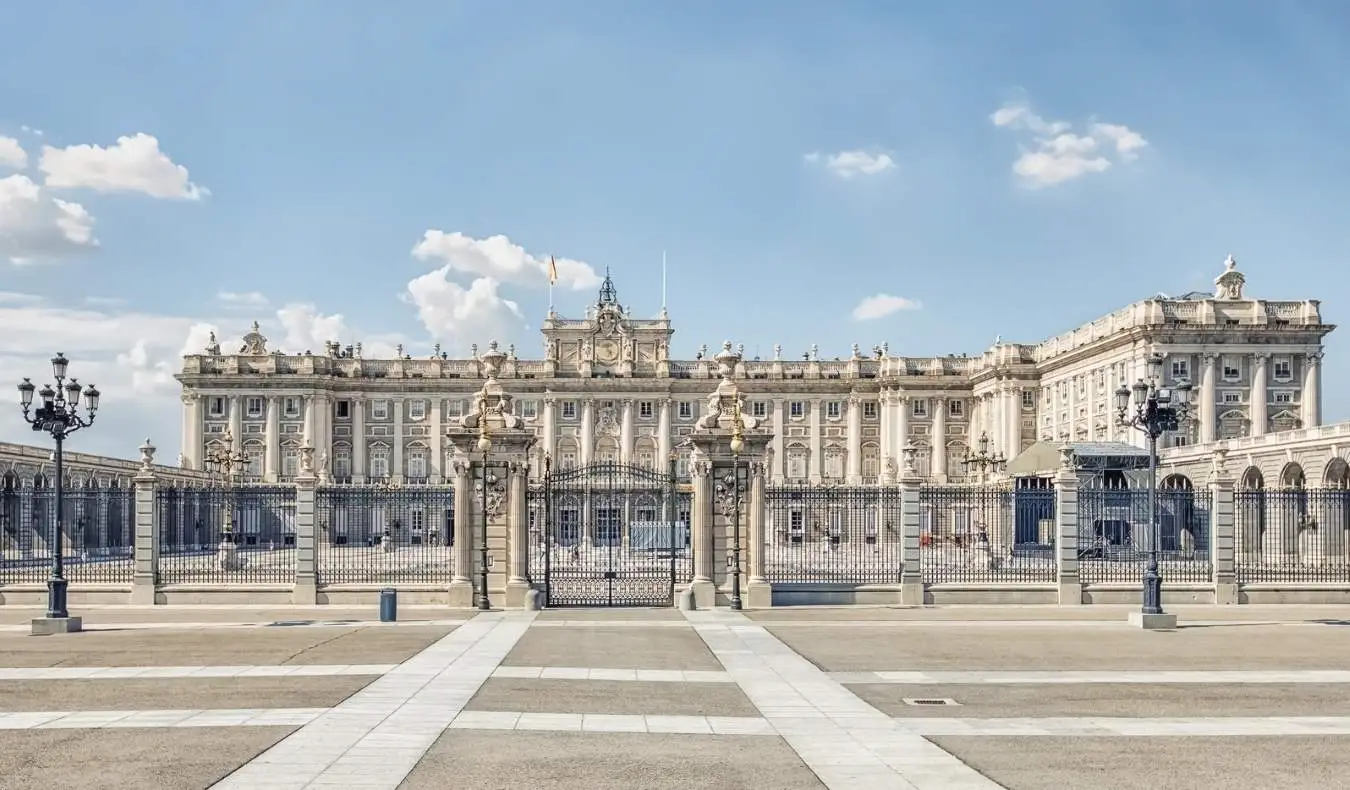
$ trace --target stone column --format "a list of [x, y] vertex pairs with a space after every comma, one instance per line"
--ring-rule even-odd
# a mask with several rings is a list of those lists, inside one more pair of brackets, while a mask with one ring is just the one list
[[1266, 433], [1268, 422], [1268, 395], [1267, 390], [1269, 353], [1259, 352], [1253, 355], [1253, 367], [1248, 416], [1249, 416], [1251, 436], [1261, 436]]
[[554, 394], [545, 392], [542, 405], [543, 410], [542, 423], [542, 438], [544, 451], [552, 460], [555, 465], [561, 460], [556, 458], [556, 438], [557, 434], [556, 421], [556, 399]]
[[365, 413], [367, 406], [367, 400], [362, 396], [355, 394], [352, 398], [352, 478], [354, 483], [364, 483], [368, 474], [367, 445], [365, 422]]
[[659, 400], [659, 410], [657, 434], [658, 442], [658, 466], [669, 463], [672, 447], [671, 414], [670, 416], [671, 400], [668, 396]]
[[316, 416], [319, 422], [319, 441], [315, 446], [316, 452], [323, 453], [324, 457], [330, 459], [332, 454], [333, 434], [333, 417], [334, 405], [332, 397], [326, 393], [318, 395], [318, 411]]
[[156, 504], [157, 490], [157, 480], [150, 463], [143, 463], [142, 468], [133, 479], [134, 494], [133, 576], [129, 603], [133, 605], [152, 605], [158, 603], [156, 594], [160, 536], [160, 526]]
[[772, 428], [774, 435], [771, 445], [773, 449], [772, 466], [769, 472], [775, 482], [782, 482], [786, 476], [786, 452], [785, 435], [786, 401], [782, 398], [774, 398], [773, 405]]
[[897, 393], [894, 398], [896, 408], [895, 433], [893, 444], [897, 466], [901, 466], [905, 449], [910, 446], [910, 420], [912, 409], [912, 403], [909, 396]]
[[809, 402], [810, 413], [808, 423], [810, 454], [808, 473], [811, 483], [820, 483], [823, 472], [821, 411], [823, 402], [818, 398], [812, 398]]
[[313, 465], [313, 448], [307, 447], [302, 450], [300, 474], [295, 478], [296, 494], [295, 517], [296, 539], [296, 562], [292, 602], [298, 605], [312, 605], [318, 603], [317, 588], [316, 537], [317, 479]]
[[303, 396], [303, 410], [302, 443], [307, 446], [316, 446], [316, 426], [315, 411], [316, 413], [315, 397], [311, 394]]
[[404, 435], [404, 400], [400, 398], [393, 401], [393, 413], [392, 464], [390, 472], [393, 481], [398, 482], [402, 480], [404, 473], [405, 440]]
[[901, 546], [900, 605], [920, 606], [925, 603], [925, 593], [920, 558], [922, 521], [920, 494], [923, 479], [919, 477], [915, 464], [915, 449], [905, 447], [902, 451], [901, 474], [899, 479]]
[[861, 484], [862, 469], [861, 402], [861, 397], [855, 393], [848, 398], [847, 426], [847, 458], [846, 479], [849, 485]]
[[714, 566], [716, 561], [712, 518], [713, 502], [711, 479], [711, 465], [705, 460], [701, 459], [690, 464], [692, 488], [691, 521], [691, 548], [693, 552], [693, 573], [692, 582], [697, 600], [703, 605], [710, 605], [714, 595], [713, 584]]
[[185, 395], [181, 396], [183, 407], [183, 430], [181, 446], [181, 451], [187, 468], [202, 471], [203, 446], [202, 435], [203, 431], [202, 416], [202, 398], [197, 395]]
[[432, 484], [440, 486], [447, 478], [445, 466], [445, 455], [443, 439], [444, 399], [438, 395], [431, 399], [430, 407], [429, 426], [430, 465], [429, 472]]
[[1075, 458], [1072, 450], [1066, 447], [1061, 449], [1061, 462], [1055, 478], [1056, 498], [1056, 554], [1058, 573], [1058, 596], [1060, 605], [1083, 605], [1082, 587], [1079, 572], [1079, 511], [1078, 506], [1079, 482]]
[[528, 562], [529, 555], [528, 498], [527, 480], [529, 467], [527, 462], [512, 462], [509, 468], [508, 493], [508, 576], [506, 584], [506, 607], [511, 608], [520, 608], [524, 606], [526, 592], [530, 589]]
[[1008, 392], [1006, 406], [1008, 417], [1008, 445], [1004, 452], [1007, 459], [1012, 460], [1020, 454], [1022, 447], [1022, 421], [1021, 417], [1022, 409], [1021, 403], [1022, 387], [1012, 386]]
[[279, 422], [280, 400], [278, 396], [272, 395], [267, 397], [266, 404], [265, 440], [266, 446], [264, 460], [264, 478], [267, 483], [276, 483], [280, 473], [280, 431]]
[[1300, 396], [1301, 404], [1302, 428], [1309, 428], [1321, 426], [1320, 408], [1321, 400], [1320, 365], [1322, 357], [1322, 352], [1315, 352], [1304, 356], [1303, 386]]
[[229, 397], [229, 412], [228, 429], [232, 437], [232, 445], [230, 450], [236, 454], [242, 451], [242, 417], [243, 405], [242, 398], [238, 395]]
[[634, 419], [633, 408], [634, 404], [632, 399], [623, 399], [621, 405], [622, 409], [621, 414], [619, 459], [621, 464], [628, 465], [633, 463], [632, 457], [634, 442]]
[[474, 583], [471, 576], [474, 569], [474, 553], [476, 537], [474, 507], [474, 493], [469, 460], [465, 453], [457, 452], [452, 467], [454, 479], [453, 491], [454, 509], [453, 562], [452, 579], [449, 589], [449, 603], [451, 607], [468, 608], [474, 605]]
[[946, 425], [948, 402], [945, 397], [938, 397], [933, 399], [934, 410], [932, 426], [931, 447], [931, 475], [937, 482], [947, 483], [947, 442]]
[[1234, 481], [1228, 472], [1226, 464], [1227, 450], [1220, 449], [1215, 452], [1208, 482], [1211, 494], [1210, 527], [1210, 553], [1213, 572], [1215, 603], [1221, 605], [1236, 605], [1239, 601], [1235, 573], [1235, 506]]
[[772, 606], [772, 588], [766, 577], [765, 564], [765, 555], [768, 543], [766, 531], [766, 471], [763, 462], [752, 462], [749, 466], [750, 473], [748, 507], [749, 536], [748, 579], [746, 605], [751, 608], [767, 608]]
[[879, 438], [880, 464], [879, 473], [883, 476], [889, 461], [894, 461], [898, 466], [898, 454], [893, 446], [893, 400], [891, 391], [887, 388], [883, 387], [879, 395]]
[[594, 401], [588, 397], [582, 400], [582, 407], [580, 437], [580, 466], [589, 466], [593, 461], [595, 439], [594, 432]]
[[1203, 443], [1209, 443], [1215, 441], [1216, 415], [1216, 372], [1217, 356], [1211, 353], [1202, 354], [1201, 387], [1199, 409], [1199, 433], [1198, 442]]

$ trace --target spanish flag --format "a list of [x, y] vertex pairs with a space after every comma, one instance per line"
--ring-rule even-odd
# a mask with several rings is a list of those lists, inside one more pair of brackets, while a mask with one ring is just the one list
[[548, 274], [549, 284], [552, 285], [556, 283], [558, 279], [558, 272], [555, 258], [551, 254], [548, 266]]

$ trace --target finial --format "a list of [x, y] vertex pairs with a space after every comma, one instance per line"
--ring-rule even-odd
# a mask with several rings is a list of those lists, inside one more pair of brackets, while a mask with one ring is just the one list
[[1224, 263], [1225, 265], [1225, 269], [1229, 271], [1234, 270], [1236, 267], [1237, 262], [1233, 255], [1229, 254], [1226, 258]]
[[400, 359], [404, 357], [404, 347], [402, 343], [396, 345], [396, 357]]
[[781, 360], [782, 349], [782, 345], [778, 343], [773, 345], [774, 360]]
[[144, 442], [139, 448], [141, 455], [141, 471], [148, 472], [152, 470], [156, 448], [151, 442], [150, 438], [147, 437]]
[[260, 333], [260, 326], [259, 322], [255, 320], [252, 324], [252, 332], [256, 333]]
[[860, 358], [860, 348], [859, 344], [855, 343], [852, 346], [852, 357], [855, 359]]

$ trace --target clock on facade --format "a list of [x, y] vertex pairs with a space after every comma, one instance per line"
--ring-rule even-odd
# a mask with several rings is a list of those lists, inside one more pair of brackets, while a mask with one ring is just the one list
[[608, 363], [614, 362], [618, 356], [618, 346], [613, 340], [603, 340], [597, 343], [596, 348], [597, 357], [600, 361]]

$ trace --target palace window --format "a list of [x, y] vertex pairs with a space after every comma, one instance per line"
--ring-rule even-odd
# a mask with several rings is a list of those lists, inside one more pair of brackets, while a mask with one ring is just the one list
[[864, 401], [862, 405], [863, 413], [863, 417], [866, 419], [875, 419], [878, 417], [879, 409], [879, 404], [875, 401]]
[[1291, 380], [1293, 376], [1292, 369], [1292, 361], [1286, 358], [1273, 360], [1273, 374], [1275, 379], [1283, 381]]
[[1222, 375], [1225, 380], [1234, 381], [1240, 379], [1241, 375], [1240, 367], [1238, 361], [1232, 358], [1225, 357], [1222, 362]]
[[1290, 404], [1294, 403], [1294, 393], [1286, 391], [1274, 393], [1273, 399], [1276, 404]]
[[924, 399], [915, 399], [912, 404], [912, 416], [917, 417], [928, 417], [928, 401]]
[[566, 469], [574, 468], [577, 464], [577, 455], [575, 451], [570, 450], [566, 450], [561, 453], [561, 468]]
[[640, 401], [638, 404], [638, 415], [640, 419], [648, 420], [653, 418], [654, 410], [654, 405], [652, 401]]
[[222, 397], [213, 397], [209, 399], [208, 410], [209, 416], [216, 417], [220, 417], [225, 416], [225, 399]]
[[411, 400], [406, 402], [407, 408], [407, 417], [412, 420], [421, 420], [426, 418], [426, 401], [420, 400]]
[[283, 449], [281, 474], [286, 477], [293, 477], [299, 475], [299, 470], [300, 454], [298, 449], [291, 447]]
[[577, 403], [574, 401], [563, 401], [560, 406], [560, 415], [563, 420], [574, 420], [577, 416]]
[[369, 473], [372, 478], [380, 479], [387, 478], [390, 474], [390, 462], [389, 449], [385, 447], [374, 447], [370, 449], [369, 469]]
[[948, 412], [950, 417], [962, 417], [964, 414], [964, 402], [961, 400], [952, 400], [948, 402]]
[[286, 417], [294, 417], [299, 415], [300, 409], [299, 398], [292, 396], [288, 396], [283, 399], [283, 411]]
[[452, 399], [445, 402], [445, 416], [452, 418], [457, 418], [463, 416], [464, 408], [464, 401], [460, 399]]
[[389, 418], [389, 402], [386, 400], [377, 400], [371, 402], [371, 415], [374, 420], [384, 420]]
[[335, 450], [333, 465], [333, 474], [339, 481], [343, 481], [351, 476], [351, 458], [350, 451], [344, 447]]
[[842, 410], [842, 404], [838, 401], [829, 401], [826, 405], [826, 415], [828, 419], [835, 420], [840, 418]]
[[644, 468], [655, 469], [655, 453], [650, 450], [643, 450], [639, 452], [639, 465]]
[[261, 416], [263, 413], [263, 398], [259, 397], [247, 397], [246, 407], [247, 415], [251, 417]]
[[800, 419], [805, 416], [806, 404], [802, 401], [792, 401], [789, 405], [789, 417], [793, 419]]
[[519, 416], [526, 419], [533, 419], [537, 417], [538, 407], [538, 402], [534, 400], [523, 400], [518, 402]]
[[1171, 376], [1173, 380], [1188, 380], [1190, 376], [1189, 369], [1189, 359], [1174, 359], [1171, 365]]
[[420, 479], [428, 476], [426, 451], [420, 448], [410, 448], [408, 454], [406, 476], [412, 479]]
[[677, 408], [677, 414], [679, 419], [684, 420], [692, 419], [693, 413], [693, 404], [688, 401], [679, 401]]
[[1036, 405], [1036, 395], [1034, 390], [1023, 390], [1021, 396], [1022, 407], [1025, 409], [1034, 409]]
[[1223, 393], [1223, 403], [1228, 404], [1238, 404], [1242, 403], [1242, 397], [1241, 392], [1227, 391]]
[[351, 412], [351, 402], [346, 400], [340, 400], [335, 402], [335, 411], [337, 419], [349, 419]]
[[768, 415], [768, 403], [764, 401], [755, 401], [751, 403], [751, 415], [757, 419], [765, 419]]

